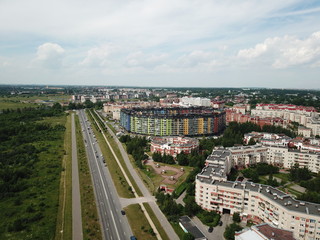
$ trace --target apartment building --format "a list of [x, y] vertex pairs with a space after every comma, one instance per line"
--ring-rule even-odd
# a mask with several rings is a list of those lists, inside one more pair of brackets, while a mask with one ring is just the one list
[[208, 211], [215, 211], [219, 213], [228, 213], [233, 214], [236, 212], [240, 213], [243, 221], [251, 220], [255, 223], [267, 222], [278, 228], [292, 231], [296, 239], [311, 240], [320, 240], [320, 204], [316, 204], [307, 202], [299, 201], [293, 198], [289, 195], [275, 188], [265, 185], [248, 182], [238, 182], [228, 181], [222, 177], [217, 175], [217, 167], [213, 164], [207, 164], [200, 173], [196, 176], [195, 199], [196, 203], [204, 209]]
[[133, 133], [160, 136], [198, 136], [218, 134], [225, 128], [225, 112], [221, 111], [217, 111], [211, 108], [199, 107], [190, 107], [188, 108], [175, 107], [171, 108], [143, 108], [121, 109], [120, 116], [120, 124], [128, 131]]
[[194, 138], [184, 137], [174, 137], [170, 136], [172, 137], [154, 137], [151, 139], [151, 143], [150, 150], [152, 153], [157, 152], [163, 154], [171, 155], [171, 156], [175, 157], [182, 152], [186, 154], [190, 154], [193, 150], [197, 150], [199, 147], [199, 140]]
[[258, 142], [262, 144], [262, 145], [279, 146], [287, 146], [292, 139], [284, 134], [279, 134], [263, 132], [253, 132], [245, 134], [244, 133], [244, 138], [243, 140], [245, 144], [248, 144], [251, 139], [252, 139], [256, 142]]
[[235, 166], [240, 167], [249, 166], [249, 165], [267, 161], [267, 152], [268, 148], [259, 144], [255, 144], [257, 145], [247, 146], [228, 147], [227, 150], [229, 150], [231, 155], [232, 165]]

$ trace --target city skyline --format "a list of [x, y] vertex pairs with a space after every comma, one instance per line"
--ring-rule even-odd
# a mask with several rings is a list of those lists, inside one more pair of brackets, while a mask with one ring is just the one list
[[121, 1], [63, 1], [45, 2], [37, 0], [27, 2], [17, 1], [4, 1], [0, 3], [0, 80], [0, 84], [89, 85], [142, 86], [157, 87], [253, 87], [318, 89], [320, 61], [320, 4], [316, 1], [298, 1], [294, 0], [261, 2], [252, 0], [239, 3], [231, 1], [160, 1]]

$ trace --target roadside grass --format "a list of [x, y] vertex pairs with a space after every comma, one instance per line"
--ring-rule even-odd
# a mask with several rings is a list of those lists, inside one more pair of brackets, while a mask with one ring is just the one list
[[[59, 196], [59, 206], [57, 218], [56, 231], [55, 239], [72, 239], [72, 167], [71, 169], [72, 161], [72, 152], [71, 129], [71, 117], [70, 113], [67, 117], [67, 121], [65, 125], [66, 129], [64, 137], [64, 149], [65, 151], [62, 162], [62, 167], [63, 171], [61, 172]], [[61, 120], [56, 118], [47, 118], [48, 122], [53, 123], [52, 119]]]
[[102, 239], [101, 228], [98, 215], [92, 180], [89, 168], [84, 145], [82, 133], [78, 116], [75, 116], [76, 128], [76, 132], [78, 155], [79, 175], [79, 179], [81, 199], [82, 225], [83, 223], [83, 239], [85, 240], [94, 239], [98, 239], [96, 240]]
[[176, 233], [180, 239], [184, 239], [183, 238], [185, 234], [185, 233], [180, 226], [179, 223], [175, 223], [171, 222], [170, 223]]
[[[115, 141], [114, 137], [109, 134], [108, 130], [105, 129], [104, 126], [101, 126], [101, 122], [94, 112], [93, 111], [93, 115], [97, 118], [97, 122], [100, 123], [100, 127], [105, 130], [104, 131], [106, 137], [113, 150], [119, 161], [126, 174], [130, 180], [130, 181], [134, 188], [138, 196], [141, 197], [143, 196], [142, 191], [141, 193], [140, 189], [133, 178], [124, 160], [120, 150], [116, 142]], [[103, 141], [105, 142], [105, 140], [103, 137]], [[102, 136], [102, 133], [101, 134]]]
[[110, 172], [111, 175], [117, 191], [120, 197], [127, 198], [134, 198], [134, 195], [130, 189], [130, 187], [124, 176], [109, 147], [105, 142], [105, 140], [102, 135], [97, 129], [97, 127], [90, 113], [87, 113], [88, 116], [93, 126], [92, 128], [97, 139], [103, 155], [105, 159], [106, 163], [108, 167], [111, 171]]
[[170, 240], [166, 232], [162, 226], [158, 219], [155, 215], [152, 209], [149, 204], [150, 203], [143, 203], [143, 204], [154, 224], [160, 235], [163, 240]]
[[157, 239], [153, 232], [153, 231], [141, 208], [142, 207], [138, 204], [134, 204], [130, 205], [123, 209], [126, 211], [126, 214], [133, 233], [137, 239], [142, 239], [155, 240]]

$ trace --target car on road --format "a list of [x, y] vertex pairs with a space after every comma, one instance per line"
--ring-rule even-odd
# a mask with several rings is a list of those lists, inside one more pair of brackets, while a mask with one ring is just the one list
[[213, 232], [213, 227], [211, 225], [208, 229], [209, 234], [210, 233]]
[[121, 210], [121, 214], [124, 215], [126, 214], [124, 210]]

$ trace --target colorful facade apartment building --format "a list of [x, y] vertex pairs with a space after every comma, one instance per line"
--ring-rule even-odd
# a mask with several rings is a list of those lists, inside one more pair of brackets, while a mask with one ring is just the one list
[[182, 108], [176, 107], [174, 108], [148, 108], [144, 109], [140, 108], [126, 109], [122, 109], [120, 113], [120, 125], [129, 132], [140, 134], [156, 136], [196, 136], [220, 134], [225, 128], [225, 111], [218, 111], [211, 108], [201, 107]]

